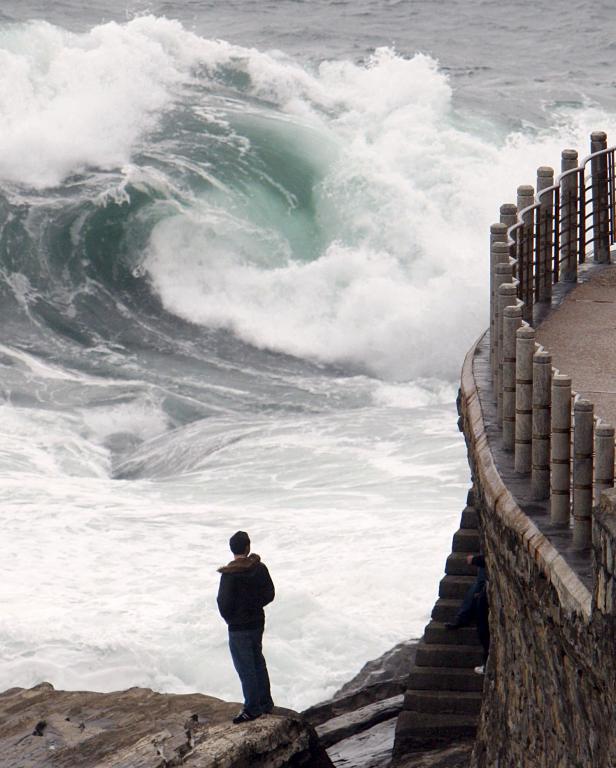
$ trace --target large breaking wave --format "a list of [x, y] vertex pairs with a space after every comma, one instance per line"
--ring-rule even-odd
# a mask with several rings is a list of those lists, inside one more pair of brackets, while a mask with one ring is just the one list
[[0, 470], [3, 492], [5, 602], [0, 622], [2, 688], [50, 679], [55, 685], [106, 690], [138, 684], [175, 691], [198, 690], [231, 698], [239, 694], [214, 601], [216, 573], [230, 530], [248, 527], [282, 588], [270, 612], [268, 660], [280, 702], [302, 707], [331, 692], [365, 661], [399, 640], [420, 633], [463, 496], [467, 473], [455, 424], [453, 393], [462, 353], [486, 324], [487, 228], [518, 183], [532, 180], [534, 166], [556, 161], [562, 145], [584, 146], [587, 127], [610, 129], [613, 119], [588, 110], [553, 116], [550, 131], [515, 134], [453, 110], [450, 84], [435, 61], [421, 53], [409, 59], [383, 48], [362, 62], [330, 61], [311, 68], [277, 51], [263, 52], [197, 36], [172, 20], [145, 16], [123, 24], [109, 23], [78, 35], [43, 22], [0, 26], [0, 387]]
[[461, 349], [485, 326], [486, 227], [497, 216], [494, 200], [511, 199], [513, 167], [518, 180], [530, 180], [535, 159], [545, 162], [566, 133], [576, 140], [590, 121], [588, 113], [562, 122], [567, 128], [531, 138], [505, 136], [493, 127], [483, 139], [471, 121], [452, 112], [449, 82], [431, 58], [420, 54], [408, 60], [382, 48], [363, 63], [325, 62], [311, 71], [279, 52], [264, 53], [198, 37], [174, 21], [146, 16], [121, 25], [112, 22], [78, 35], [41, 22], [3, 27], [0, 41], [0, 176], [5, 184], [4, 274], [23, 303], [43, 302], [49, 315], [73, 316], [85, 339], [106, 333], [86, 304], [160, 300], [166, 311], [207, 328], [225, 328], [252, 345], [396, 379], [424, 376], [455, 377]]

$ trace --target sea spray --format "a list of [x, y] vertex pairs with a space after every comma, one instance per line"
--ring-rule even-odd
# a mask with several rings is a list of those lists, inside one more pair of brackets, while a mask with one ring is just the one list
[[142, 685], [169, 691], [197, 690], [234, 699], [240, 696], [215, 603], [216, 567], [226, 560], [229, 532], [246, 527], [276, 580], [279, 596], [268, 612], [266, 650], [278, 703], [303, 707], [332, 692], [370, 658], [423, 631], [469, 478], [453, 405], [461, 354], [486, 324], [487, 228], [518, 183], [531, 181], [537, 164], [556, 163], [564, 143], [583, 149], [588, 127], [613, 129], [613, 117], [585, 107], [554, 112], [543, 129], [521, 132], [498, 116], [490, 123], [457, 106], [451, 80], [432, 57], [380, 48], [360, 58], [307, 63], [288, 54], [218, 41], [171, 20], [150, 15], [71, 32], [49, 23], [2, 24], [0, 39], [1, 318], [3, 547], [0, 689], [48, 680], [60, 687], [107, 690]]

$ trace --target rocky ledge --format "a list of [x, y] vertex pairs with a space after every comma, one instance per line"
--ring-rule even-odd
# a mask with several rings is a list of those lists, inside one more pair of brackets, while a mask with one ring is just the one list
[[[301, 714], [278, 707], [273, 714], [242, 725], [230, 723], [240, 705], [199, 694], [182, 695], [162, 694], [141, 688], [111, 693], [57, 691], [47, 682], [30, 689], [14, 688], [0, 694], [0, 763], [3, 768], [170, 768], [181, 765], [187, 768], [356, 768], [385, 768], [391, 765], [396, 717], [401, 708], [406, 678], [416, 652], [417, 642], [408, 640], [367, 665], [330, 700]], [[437, 750], [417, 751], [398, 760], [395, 768], [467, 768], [473, 741], [462, 740]]]
[[170, 768], [181, 765], [194, 768], [390, 768], [468, 768], [474, 740], [461, 735], [442, 744], [425, 744], [392, 756], [397, 718], [402, 708], [409, 674], [421, 643], [411, 639], [396, 646], [376, 660], [369, 662], [329, 700], [299, 713], [277, 707], [274, 713], [242, 725], [233, 725], [231, 721], [241, 705], [198, 694], [182, 695], [162, 694], [138, 687], [116, 693], [58, 692], [47, 682], [30, 689], [14, 688], [0, 695], [0, 765], [4, 768]]
[[474, 739], [458, 738], [440, 747], [417, 749], [392, 761], [392, 754], [397, 717], [402, 707], [409, 671], [414, 662], [418, 644], [414, 639], [399, 644], [379, 658], [367, 663], [355, 677], [336, 692], [331, 700], [309, 708], [303, 714], [314, 726], [335, 768], [468, 768]]
[[238, 705], [200, 694], [178, 695], [156, 693], [148, 689], [134, 688], [122, 692], [106, 693], [56, 691], [50, 683], [42, 683], [31, 689], [14, 688], [0, 694], [0, 752], [3, 768], [161, 768], [184, 766], [188, 768], [283, 768], [332, 768], [332, 764], [311, 725], [301, 716], [293, 711], [277, 708], [274, 713], [247, 724], [233, 725], [231, 720], [238, 710]]

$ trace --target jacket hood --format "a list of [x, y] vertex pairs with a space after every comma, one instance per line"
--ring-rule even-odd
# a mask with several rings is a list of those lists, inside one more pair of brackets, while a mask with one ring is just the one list
[[236, 574], [245, 573], [259, 564], [261, 559], [259, 555], [254, 553], [252, 553], [244, 558], [233, 560], [226, 565], [218, 568], [218, 572], [222, 574]]

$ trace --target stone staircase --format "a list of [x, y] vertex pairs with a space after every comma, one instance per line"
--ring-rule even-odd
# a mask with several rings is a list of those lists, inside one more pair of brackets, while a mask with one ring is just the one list
[[463, 510], [460, 529], [453, 536], [452, 552], [447, 559], [444, 576], [440, 583], [438, 599], [432, 611], [432, 617], [417, 648], [415, 663], [410, 672], [402, 711], [397, 720], [394, 755], [400, 755], [413, 750], [423, 749], [460, 738], [475, 735], [482, 700], [483, 676], [475, 673], [474, 668], [482, 663], [483, 655], [475, 625], [451, 631], [445, 628], [445, 622], [453, 622], [468, 587], [474, 582], [477, 569], [466, 564], [466, 555], [479, 552], [478, 518], [469, 492], [469, 505]]

